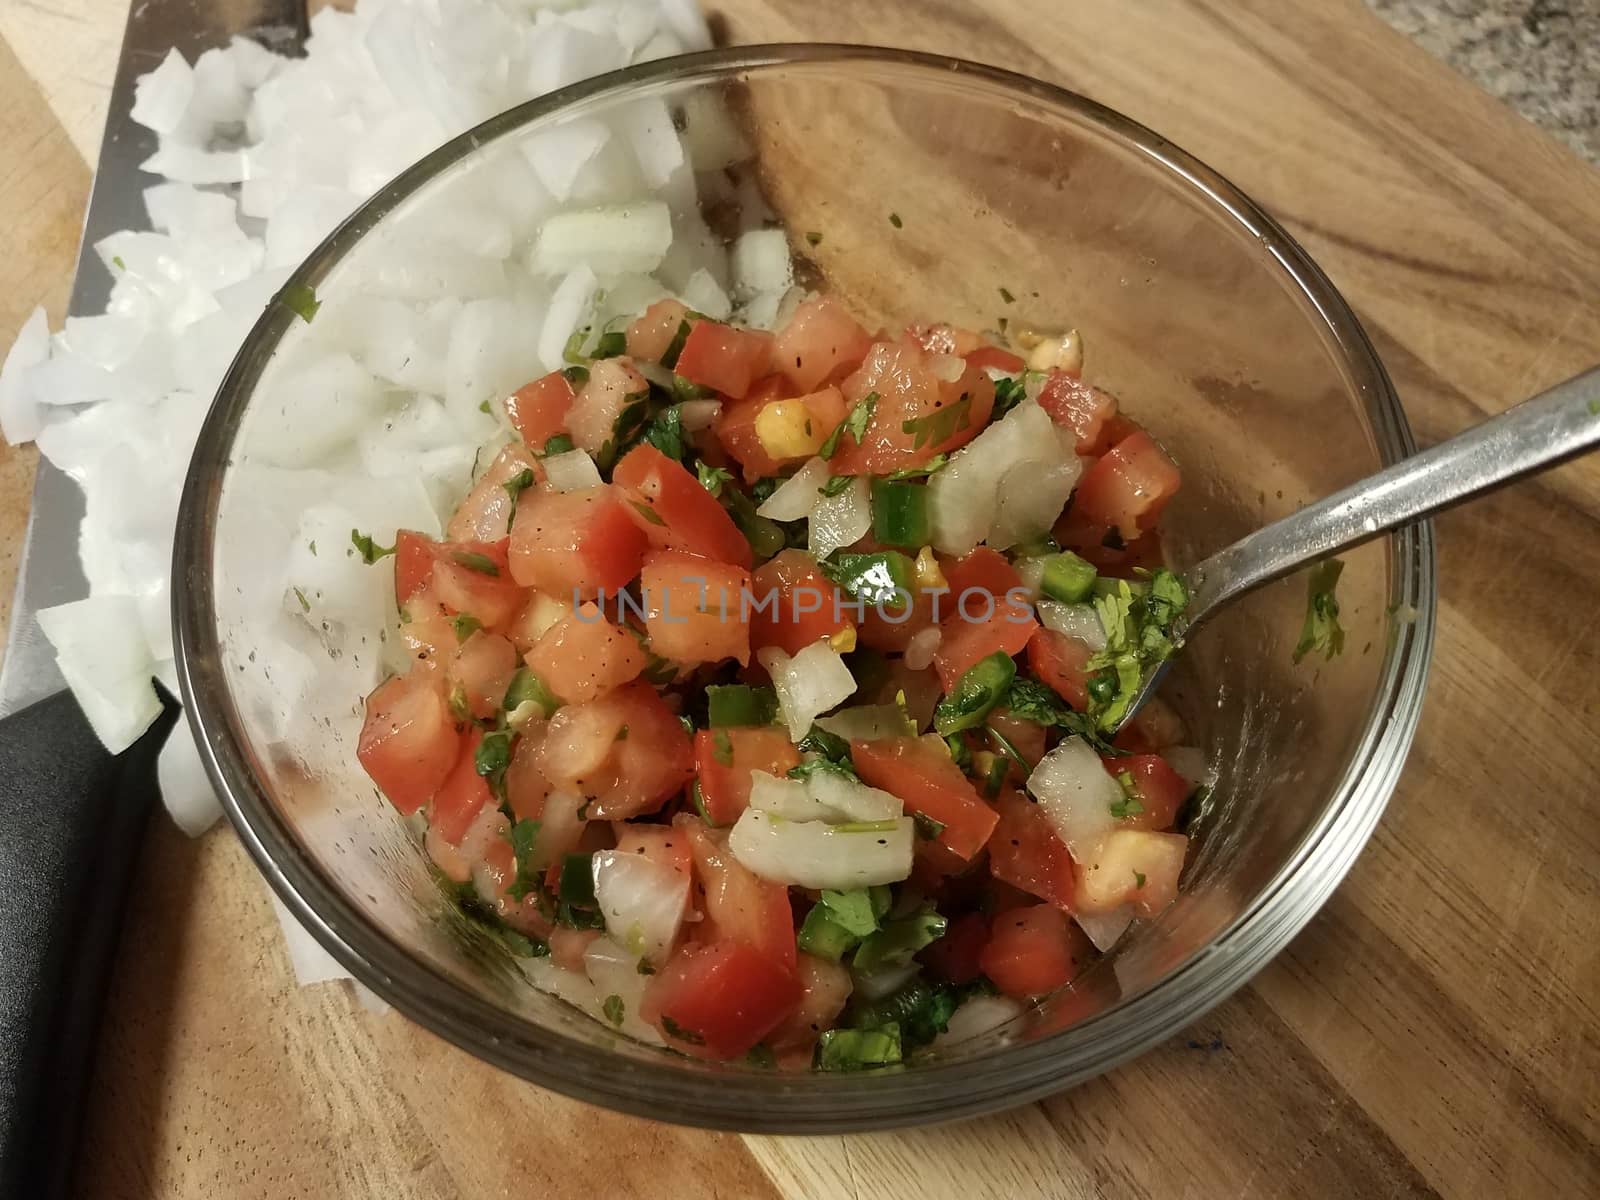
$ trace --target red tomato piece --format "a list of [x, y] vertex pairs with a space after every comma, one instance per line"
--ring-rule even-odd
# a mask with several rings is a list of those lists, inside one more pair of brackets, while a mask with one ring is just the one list
[[990, 345], [984, 345], [964, 356], [969, 366], [987, 369], [996, 369], [1009, 374], [1021, 372], [1026, 366], [1025, 360], [1020, 356], [1007, 350]]
[[722, 410], [713, 426], [716, 439], [731, 457], [741, 466], [745, 482], [749, 483], [778, 474], [783, 464], [769, 454], [756, 432], [755, 422], [762, 408], [770, 401], [784, 397], [788, 389], [786, 381], [782, 376], [772, 375], [755, 384], [742, 400], [724, 402]]
[[589, 946], [602, 935], [602, 931], [594, 929], [574, 929], [558, 925], [554, 927], [548, 939], [551, 961], [561, 968], [581, 974], [585, 971], [585, 954]]
[[615, 848], [618, 853], [639, 855], [688, 879], [693, 870], [691, 840], [687, 834], [669, 825], [649, 824], [628, 824], [624, 828]]
[[995, 918], [990, 938], [979, 959], [983, 972], [1003, 993], [1017, 999], [1029, 999], [1049, 993], [1069, 983], [1091, 956], [1093, 946], [1064, 912], [1050, 905], [1040, 904], [1003, 913]]
[[844, 1009], [853, 988], [853, 981], [847, 967], [810, 954], [800, 953], [796, 970], [802, 993], [797, 1006], [785, 1020], [766, 1037], [767, 1042], [776, 1051], [802, 1049], [814, 1045], [821, 1032], [834, 1026]]
[[[527, 732], [517, 739], [505, 777], [507, 800], [515, 819], [540, 819], [544, 812], [550, 788], [544, 773], [540, 755], [543, 733]], [[544, 846], [549, 822], [541, 824], [540, 839], [536, 844], [536, 849]], [[575, 846], [577, 833], [574, 832], [571, 843]], [[583, 827], [579, 821], [578, 832]]]
[[937, 742], [910, 737], [852, 742], [852, 758], [861, 777], [871, 785], [901, 797], [909, 814], [920, 813], [945, 826], [935, 841], [964, 859], [971, 860], [988, 840], [998, 821], [998, 814], [979, 797], [972, 784], [950, 758], [947, 748]]
[[1131, 777], [1141, 811], [1121, 819], [1119, 827], [1124, 828], [1157, 831], [1171, 828], [1179, 810], [1192, 789], [1186, 779], [1175, 771], [1160, 754], [1148, 753], [1114, 758], [1102, 758], [1106, 769], [1114, 778], [1126, 773]]
[[408, 675], [389, 678], [366, 698], [366, 717], [359, 736], [357, 756], [369, 776], [402, 815], [411, 815], [430, 799], [456, 763], [463, 740], [439, 690], [437, 675], [415, 670]]
[[701, 321], [695, 324], [685, 342], [674, 370], [682, 378], [736, 399], [744, 397], [749, 391], [752, 383], [770, 370], [774, 337], [766, 331], [739, 329], [713, 321]]
[[[886, 607], [881, 613], [877, 606], [867, 606], [862, 614], [859, 632], [861, 642], [868, 647], [886, 652], [903, 652], [912, 638], [933, 625], [936, 607], [935, 594], [918, 589], [914, 593], [910, 610], [891, 610]], [[949, 596], [940, 596], [937, 600], [939, 614], [948, 613], [951, 602]]]
[[1072, 430], [1077, 438], [1076, 452], [1082, 456], [1099, 456], [1111, 447], [1104, 437], [1109, 422], [1117, 414], [1117, 401], [1109, 393], [1085, 383], [1064, 371], [1052, 369], [1048, 374], [1039, 397], [1039, 403], [1057, 426]]
[[751, 578], [752, 598], [749, 616], [750, 641], [753, 650], [775, 645], [791, 656], [815, 642], [855, 628], [854, 607], [845, 605], [843, 594], [821, 572], [814, 558], [800, 549], [787, 548], [756, 570]]
[[674, 828], [682, 829], [689, 837], [700, 887], [700, 903], [705, 917], [691, 935], [704, 942], [743, 941], [789, 970], [795, 968], [797, 951], [793, 915], [786, 886], [762, 879], [746, 869], [727, 849], [725, 832], [709, 830], [703, 821], [685, 812], [674, 818]]
[[1089, 674], [1085, 666], [1094, 653], [1084, 641], [1041, 627], [1030, 638], [1027, 649], [1028, 663], [1034, 674], [1077, 711], [1087, 711], [1089, 704], [1087, 686]]
[[947, 694], [954, 690], [964, 672], [981, 660], [996, 652], [1012, 656], [1022, 652], [1040, 627], [1029, 608], [1014, 607], [1003, 601], [997, 604], [987, 620], [969, 620], [962, 616], [963, 611], [976, 617], [989, 610], [989, 605], [970, 600], [941, 624], [941, 641], [934, 658], [934, 666]]
[[692, 745], [678, 718], [649, 684], [635, 681], [587, 703], [563, 705], [549, 720], [538, 760], [551, 787], [593, 797], [590, 818], [617, 821], [655, 810], [686, 785], [693, 773]]
[[597, 454], [613, 437], [617, 421], [624, 408], [645, 398], [649, 384], [626, 357], [596, 360], [589, 365], [589, 377], [574, 399], [566, 419], [567, 427], [576, 446], [592, 455]]
[[731, 940], [708, 944], [691, 942], [678, 949], [647, 985], [641, 1005], [640, 1017], [657, 1028], [669, 1045], [688, 1054], [711, 1059], [727, 1060], [743, 1055], [779, 1026], [799, 1004], [803, 989], [796, 972], [743, 942]]
[[638, 503], [630, 506], [650, 544], [659, 549], [673, 550], [746, 568], [752, 565], [751, 547], [727, 511], [686, 468], [646, 442], [632, 449], [615, 467], [613, 482], [634, 492]]
[[1073, 497], [1074, 510], [1086, 520], [1117, 528], [1124, 540], [1131, 540], [1154, 525], [1161, 511], [1180, 486], [1181, 473], [1169, 455], [1145, 432], [1139, 431], [1119, 442], [1083, 474]]
[[917, 956], [935, 977], [953, 984], [962, 985], [974, 981], [982, 972], [980, 957], [989, 939], [989, 920], [982, 912], [971, 912], [950, 923], [944, 935], [920, 951]]
[[1159, 528], [1150, 529], [1131, 541], [1126, 541], [1116, 528], [1088, 517], [1074, 508], [1067, 511], [1054, 527], [1051, 535], [1065, 548], [1072, 550], [1095, 566], [1100, 574], [1123, 578], [1133, 578], [1139, 569], [1153, 570], [1166, 562]]
[[496, 542], [508, 535], [517, 502], [504, 485], [524, 471], [529, 471], [536, 482], [544, 474], [537, 460], [523, 444], [513, 444], [505, 447], [469, 491], [450, 519], [446, 529], [446, 538], [453, 542]]
[[789, 740], [786, 730], [775, 727], [701, 729], [695, 733], [696, 772], [705, 815], [713, 825], [729, 826], [747, 809], [752, 785], [751, 770], [759, 770], [781, 777], [800, 762], [799, 751]]
[[517, 666], [518, 658], [515, 648], [507, 638], [482, 630], [473, 633], [457, 647], [446, 668], [446, 685], [451, 698], [458, 697], [472, 717], [491, 718], [500, 708], [508, 686]]
[[1080, 872], [1075, 904], [1084, 912], [1108, 912], [1130, 903], [1140, 916], [1158, 916], [1177, 896], [1179, 878], [1186, 858], [1188, 839], [1184, 835], [1119, 828], [1104, 837]]
[[397, 531], [395, 553], [395, 580], [397, 605], [404, 608], [409, 600], [429, 583], [433, 571], [435, 542], [423, 533], [404, 529]]
[[651, 304], [643, 314], [630, 324], [626, 332], [626, 346], [628, 355], [636, 360], [660, 363], [677, 336], [681, 326], [688, 318], [688, 308], [675, 299], [664, 299]]
[[431, 800], [430, 826], [450, 845], [459, 845], [468, 828], [481, 810], [493, 801], [487, 782], [476, 770], [475, 755], [484, 737], [482, 730], [473, 728], [462, 743], [458, 759]]
[[641, 575], [647, 632], [653, 652], [671, 661], [684, 664], [711, 663], [731, 658], [744, 665], [749, 661], [749, 626], [742, 617], [750, 587], [750, 574], [741, 568], [670, 551], [657, 551], [646, 557]]
[[583, 703], [636, 679], [647, 663], [647, 656], [637, 637], [607, 620], [597, 606], [589, 601], [548, 629], [523, 658], [525, 663], [551, 692], [567, 703]]
[[1021, 792], [1008, 789], [998, 800], [999, 822], [988, 842], [990, 870], [994, 877], [1070, 912], [1076, 888], [1076, 873], [1072, 857], [1038, 805]]
[[942, 570], [950, 590], [950, 595], [944, 598], [942, 606], [947, 616], [958, 598], [965, 592], [986, 592], [1001, 601], [1011, 589], [1022, 587], [1022, 580], [1016, 568], [998, 551], [986, 546], [980, 546], [958, 559], [942, 561]]
[[836, 474], [884, 474], [926, 462], [938, 454], [952, 451], [971, 440], [986, 426], [993, 408], [994, 386], [983, 370], [969, 366], [959, 378], [949, 383], [938, 379], [928, 370], [926, 354], [916, 346], [883, 341], [873, 346], [861, 366], [840, 385], [846, 402], [851, 408], [871, 392], [879, 396], [860, 443], [848, 434], [842, 436], [830, 466]]
[[504, 537], [494, 542], [438, 543], [434, 549], [435, 561], [430, 583], [434, 596], [450, 613], [470, 615], [486, 627], [495, 628], [509, 622], [527, 601], [527, 591], [512, 578], [508, 555], [509, 539]]
[[568, 601], [577, 596], [592, 598], [601, 592], [614, 593], [639, 574], [647, 541], [618, 492], [608, 485], [570, 492], [525, 494], [513, 524], [510, 543], [510, 569], [515, 581]]
[[772, 353], [773, 363], [801, 393], [813, 392], [825, 381], [854, 369], [866, 355], [872, 344], [871, 336], [838, 301], [828, 297], [814, 297], [801, 303], [782, 330], [777, 333]]
[[567, 430], [567, 420], [577, 394], [563, 371], [555, 371], [525, 385], [506, 399], [507, 417], [530, 450], [542, 451], [548, 440]]

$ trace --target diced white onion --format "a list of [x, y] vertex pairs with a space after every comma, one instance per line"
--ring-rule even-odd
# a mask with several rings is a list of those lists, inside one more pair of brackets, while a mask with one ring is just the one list
[[532, 253], [531, 266], [536, 274], [555, 275], [585, 267], [601, 275], [652, 271], [658, 266], [672, 241], [671, 213], [665, 202], [654, 201], [622, 206], [612, 206], [554, 214], [539, 231]]
[[690, 308], [716, 320], [725, 320], [731, 315], [732, 305], [728, 295], [710, 272], [704, 268], [699, 268], [691, 274], [681, 291], [681, 299]]
[[763, 878], [793, 886], [844, 890], [901, 881], [910, 875], [915, 831], [911, 817], [862, 828], [815, 821], [785, 821], [750, 807], [742, 814], [729, 835], [729, 849], [744, 867]]
[[752, 785], [749, 802], [751, 807], [775, 817], [791, 821], [828, 820], [837, 816], [834, 812], [815, 798], [804, 781], [793, 779], [781, 779], [766, 772], [752, 770]]
[[721, 414], [722, 406], [720, 401], [712, 399], [687, 400], [679, 406], [680, 418], [683, 428], [690, 433], [700, 432], [712, 426]]
[[1073, 918], [1097, 949], [1103, 952], [1111, 949], [1121, 938], [1135, 917], [1131, 907], [1124, 906], [1107, 913], [1094, 913], [1078, 912], [1073, 914]]
[[593, 854], [592, 867], [595, 896], [609, 935], [632, 953], [659, 965], [669, 954], [685, 914], [689, 898], [689, 876], [645, 856], [604, 849]]
[[221, 817], [222, 810], [214, 789], [206, 774], [193, 737], [186, 724], [172, 730], [160, 752], [157, 767], [158, 781], [164, 807], [181, 830], [192, 837], [200, 835]]
[[921, 965], [914, 961], [898, 965], [887, 966], [875, 971], [862, 973], [852, 972], [852, 994], [869, 1001], [880, 999], [898, 990], [913, 979], [921, 969]]
[[1036, 798], [1055, 831], [1078, 863], [1088, 861], [1098, 841], [1116, 825], [1111, 808], [1123, 799], [1122, 787], [1113, 779], [1091, 747], [1081, 737], [1069, 736], [1039, 762], [1027, 780], [1027, 790]]
[[758, 661], [768, 671], [778, 698], [780, 712], [794, 742], [798, 742], [806, 735], [817, 716], [835, 707], [855, 691], [856, 682], [838, 652], [825, 642], [818, 640], [791, 657], [777, 647], [765, 647], [757, 652]]
[[1184, 778], [1193, 787], [1208, 786], [1215, 781], [1215, 771], [1202, 750], [1196, 747], [1183, 745], [1166, 746], [1160, 753], [1176, 773]]
[[163, 710], [152, 684], [154, 663], [145, 638], [138, 603], [128, 596], [101, 596], [40, 610], [36, 615], [39, 626], [56, 651], [58, 666], [97, 736], [113, 754], [129, 748]]
[[1107, 648], [1107, 634], [1095, 608], [1090, 604], [1070, 604], [1043, 598], [1036, 603], [1040, 621], [1043, 626], [1056, 632], [1083, 641], [1093, 651], [1098, 652]]
[[816, 723], [824, 730], [847, 740], [873, 740], [914, 736], [917, 730], [907, 728], [907, 714], [896, 704], [854, 705], [826, 717], [819, 718]]
[[771, 520], [787, 522], [807, 518], [824, 498], [820, 490], [828, 481], [831, 474], [826, 461], [817, 456], [809, 460], [792, 476], [781, 484], [758, 508], [758, 514]]
[[965, 361], [955, 355], [936, 354], [930, 356], [927, 361], [928, 372], [942, 382], [953, 383], [959, 380], [965, 371]]
[[[999, 512], [1002, 481], [1014, 477], [1016, 483], [1005, 492], [1008, 507], [995, 544], [1012, 545], [1017, 531], [1053, 502], [1058, 514], [1076, 480], [1075, 457], [1067, 464], [1049, 416], [1034, 401], [1024, 401], [952, 455], [948, 464], [930, 479], [928, 499], [934, 546], [944, 553], [961, 556], [989, 537]], [[1039, 484], [1039, 494], [1030, 496], [1027, 489], [1031, 478]]]
[[1020, 1002], [1004, 996], [976, 996], [959, 1006], [949, 1020], [946, 1030], [937, 1036], [932, 1044], [933, 1050], [942, 1050], [975, 1039], [998, 1029], [1021, 1014], [1024, 1010]]
[[808, 548], [820, 561], [836, 550], [854, 544], [870, 530], [872, 523], [869, 485], [866, 477], [858, 476], [836, 496], [819, 498], [811, 513], [808, 534]]
[[832, 820], [849, 822], [873, 822], [896, 819], [903, 815], [904, 807], [900, 798], [888, 792], [832, 772], [823, 771], [813, 773], [808, 782], [810, 794], [815, 800], [832, 814]]
[[628, 1036], [653, 1044], [661, 1044], [661, 1038], [655, 1028], [641, 1018], [640, 1011], [644, 994], [650, 977], [639, 973], [638, 958], [610, 937], [596, 938], [587, 948], [584, 955], [585, 974], [594, 987], [594, 995], [599, 1004], [598, 1015], [609, 1024], [613, 1024], [603, 1008], [608, 997], [615, 996], [621, 1003], [621, 1023], [615, 1027]]
[[931, 666], [942, 641], [942, 629], [938, 626], [931, 626], [913, 635], [907, 644], [904, 654], [905, 667], [915, 671], [924, 670]]
[[580, 448], [546, 457], [543, 463], [551, 489], [558, 492], [566, 492], [601, 486], [604, 482], [598, 469], [592, 458]]
[[986, 544], [999, 549], [1005, 549], [1048, 533], [1060, 515], [1083, 469], [1076, 455], [1060, 453], [1057, 445], [1057, 455], [1050, 459], [1044, 454], [1030, 462], [1019, 464], [1004, 474], [996, 490], [995, 514], [985, 539]]
[[761, 293], [777, 293], [779, 298], [793, 283], [792, 267], [786, 233], [781, 228], [752, 230], [739, 236], [732, 247], [731, 264], [736, 290], [740, 295], [748, 297]]

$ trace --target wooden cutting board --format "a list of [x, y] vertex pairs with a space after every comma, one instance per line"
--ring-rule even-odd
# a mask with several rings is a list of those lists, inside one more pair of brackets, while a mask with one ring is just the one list
[[[550, 1095], [482, 1065], [397, 1016], [363, 1011], [345, 983], [295, 989], [263, 884], [226, 828], [190, 843], [160, 821], [145, 846], [113, 988], [83, 1155], [87, 1197], [457, 1197], [464, 1196], [983, 1197], [1324, 1195], [1578, 1196], [1600, 1194], [1600, 634], [1600, 462], [1589, 461], [1504, 493], [1438, 523], [1443, 603], [1430, 696], [1406, 775], [1376, 835], [1336, 897], [1256, 981], [1197, 1025], [1128, 1067], [1048, 1102], [956, 1127], [845, 1138], [785, 1139], [704, 1134], [617, 1116]], [[1600, 360], [1600, 175], [1391, 31], [1354, 0], [1070, 1], [711, 0], [731, 41], [854, 39], [946, 52], [997, 63], [1078, 89], [1158, 129], [1233, 178], [1283, 220], [1333, 276], [1365, 321], [1426, 444]], [[40, 298], [60, 317], [125, 0], [3, 0], [0, 12], [0, 343]], [[34, 457], [0, 447], [0, 595], [8, 597]]]

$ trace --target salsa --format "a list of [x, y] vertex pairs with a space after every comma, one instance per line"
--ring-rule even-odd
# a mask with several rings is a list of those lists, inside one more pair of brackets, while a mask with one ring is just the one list
[[[714, 321], [664, 299], [622, 329], [579, 331], [568, 348], [569, 367], [529, 382], [503, 404], [509, 436], [494, 448], [439, 540], [402, 530], [393, 551], [400, 639], [409, 665], [368, 696], [358, 759], [396, 810], [417, 820], [427, 853], [460, 902], [501, 931], [533, 979], [629, 1034], [696, 1056], [833, 1070], [891, 1065], [940, 1038], [973, 1035], [1070, 982], [1136, 918], [1157, 916], [1174, 898], [1188, 847], [1180, 826], [1205, 770], [1177, 715], [1157, 699], [1122, 724], [1141, 672], [1173, 651], [1187, 592], [1163, 563], [1157, 520], [1181, 484], [1173, 458], [1104, 391], [1083, 381], [1077, 335], [1033, 340], [1025, 357], [968, 330], [937, 324], [872, 334], [834, 297], [808, 297], [773, 332]], [[368, 561], [390, 551], [354, 534]]]

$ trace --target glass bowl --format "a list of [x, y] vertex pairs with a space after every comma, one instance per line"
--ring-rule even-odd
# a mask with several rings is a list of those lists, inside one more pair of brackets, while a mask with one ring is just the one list
[[965, 1117], [1025, 1102], [1099, 1074], [1185, 1027], [1251, 977], [1306, 923], [1345, 874], [1392, 792], [1417, 723], [1434, 627], [1434, 556], [1426, 525], [1349, 554], [1341, 588], [1347, 650], [1333, 662], [1290, 660], [1306, 605], [1300, 577], [1265, 588], [1215, 619], [1184, 653], [1169, 692], [1219, 773], [1210, 803], [1196, 824], [1182, 898], [1158, 920], [1137, 927], [1072, 985], [994, 1032], [891, 1071], [798, 1075], [694, 1060], [630, 1040], [523, 980], [511, 957], [446, 904], [411, 830], [377, 794], [354, 759], [362, 698], [384, 667], [386, 563], [347, 593], [349, 522], [377, 535], [434, 519], [472, 464], [385, 460], [372, 446], [393, 447], [392, 380], [441, 394], [450, 419], [470, 423], [484, 398], [542, 372], [561, 333], [548, 285], [508, 270], [551, 209], [661, 197], [672, 206], [673, 244], [657, 273], [678, 288], [694, 263], [722, 264], [730, 228], [785, 228], [798, 282], [838, 293], [871, 326], [932, 319], [993, 330], [1077, 327], [1087, 347], [1086, 378], [1114, 392], [1182, 464], [1186, 485], [1165, 519], [1170, 556], [1179, 567], [1414, 449], [1390, 382], [1349, 307], [1295, 242], [1232, 184], [1150, 131], [1077, 95], [985, 65], [871, 47], [809, 45], [738, 48], [649, 63], [577, 85], [490, 119], [413, 166], [354, 215], [295, 272], [281, 295], [321, 302], [309, 324], [284, 303], [270, 304], [235, 359], [198, 441], [177, 527], [175, 625], [183, 697], [203, 758], [244, 843], [289, 909], [342, 964], [404, 1014], [489, 1062], [570, 1096], [648, 1117], [751, 1132], [839, 1132]]

